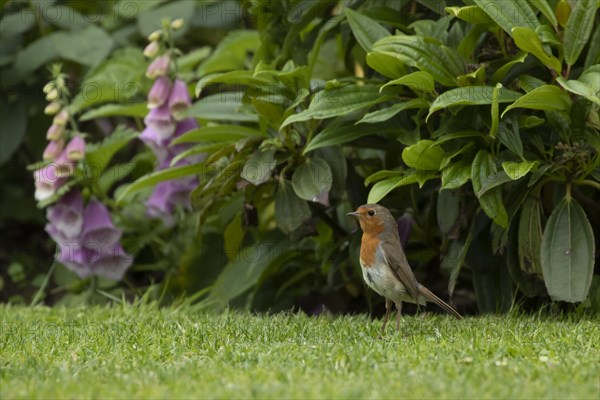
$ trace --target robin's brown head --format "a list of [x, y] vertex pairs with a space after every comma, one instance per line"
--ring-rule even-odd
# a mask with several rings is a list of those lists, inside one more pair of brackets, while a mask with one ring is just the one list
[[388, 209], [378, 204], [366, 204], [357, 208], [355, 212], [348, 213], [347, 215], [356, 217], [364, 233], [371, 234], [379, 234], [383, 232], [389, 232], [392, 234], [398, 235], [397, 230], [397, 224], [394, 218]]

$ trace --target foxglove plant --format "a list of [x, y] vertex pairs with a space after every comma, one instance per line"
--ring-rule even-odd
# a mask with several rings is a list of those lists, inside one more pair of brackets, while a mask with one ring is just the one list
[[[182, 21], [176, 20], [166, 25], [163, 30], [152, 33], [149, 38], [150, 42], [144, 53], [148, 57], [156, 57], [150, 64], [146, 72], [146, 76], [155, 81], [148, 95], [147, 104], [150, 111], [144, 120], [146, 127], [139, 137], [154, 153], [158, 162], [157, 171], [170, 167], [175, 156], [188, 148], [188, 144], [171, 146], [174, 139], [191, 130], [199, 128], [194, 118], [186, 118], [181, 114], [192, 104], [186, 83], [182, 79], [172, 78], [176, 73], [176, 68], [170, 69], [171, 65], [177, 66], [170, 40], [172, 31], [181, 28]], [[176, 223], [172, 215], [178, 205], [190, 210], [189, 192], [197, 186], [197, 178], [190, 177], [161, 183], [157, 185], [146, 203], [148, 217], [161, 219], [166, 226], [172, 226]], [[185, 165], [197, 160], [186, 159], [178, 161], [175, 165]], [[165, 53], [159, 54], [162, 48], [166, 48]]]

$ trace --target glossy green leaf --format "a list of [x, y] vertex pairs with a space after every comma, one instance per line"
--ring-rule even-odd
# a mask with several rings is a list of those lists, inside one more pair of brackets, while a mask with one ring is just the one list
[[298, 167], [294, 172], [292, 179], [292, 185], [296, 195], [302, 199], [319, 203], [319, 199], [327, 195], [332, 185], [332, 173], [328, 163], [324, 160], [320, 158], [312, 158], [306, 160], [306, 162]]
[[577, 0], [575, 7], [570, 16], [565, 29], [563, 41], [564, 55], [565, 62], [570, 65], [574, 65], [588, 41], [592, 31], [595, 19], [597, 15], [597, 10], [600, 4], [597, 0]]
[[350, 124], [342, 124], [338, 125], [330, 125], [315, 135], [313, 139], [308, 144], [302, 154], [306, 154], [316, 149], [331, 146], [344, 144], [365, 136], [383, 133], [393, 133], [397, 132], [398, 128], [387, 124], [362, 124], [358, 125]]
[[533, 90], [521, 97], [512, 104], [508, 106], [502, 114], [502, 118], [509, 111], [516, 108], [522, 108], [539, 110], [569, 112], [571, 107], [572, 102], [568, 95], [558, 87], [553, 85], [543, 85]]
[[[490, 86], [470, 86], [450, 90], [437, 97], [431, 106], [426, 120], [435, 112], [450, 106], [465, 105], [483, 105], [492, 104], [493, 98], [494, 87]], [[498, 90], [498, 103], [506, 103], [513, 102], [521, 97], [519, 93], [503, 88]]]
[[260, 44], [260, 39], [258, 31], [248, 30], [240, 30], [231, 32], [219, 43], [213, 52], [200, 66], [196, 72], [196, 76], [204, 76], [210, 73], [244, 69], [246, 65], [248, 52], [252, 52], [256, 50]]
[[374, 52], [367, 53], [366, 59], [367, 65], [379, 73], [389, 78], [394, 79], [399, 78], [407, 74], [407, 65], [395, 56], [389, 54]]
[[455, 17], [472, 24], [490, 24], [494, 21], [478, 6], [468, 6], [460, 7], [454, 6], [452, 7], [446, 7], [445, 10], [447, 13]]
[[507, 161], [502, 163], [502, 168], [506, 173], [512, 180], [516, 180], [521, 178], [526, 175], [532, 170], [536, 168], [539, 163], [538, 161], [527, 161], [517, 162]]
[[374, 105], [391, 99], [392, 97], [379, 94], [379, 88], [374, 85], [366, 85], [362, 86], [354, 85], [349, 85], [339, 88], [334, 88], [322, 90], [314, 95], [308, 109], [288, 117], [281, 126], [282, 128], [292, 123], [305, 121], [313, 119], [324, 119], [342, 115], [368, 108]]
[[259, 185], [268, 181], [271, 177], [272, 172], [276, 165], [274, 158], [275, 150], [269, 150], [265, 151], [256, 151], [249, 157], [245, 164], [241, 173], [242, 178], [255, 185]]
[[589, 47], [586, 53], [586, 57], [584, 65], [586, 69], [596, 64], [600, 64], [600, 23], [595, 25], [596, 27], [589, 42]]
[[524, 27], [516, 27], [512, 29], [512, 34], [514, 42], [520, 49], [533, 55], [541, 61], [544, 65], [558, 73], [560, 73], [562, 66], [560, 61], [555, 57], [544, 50], [542, 43], [537, 33], [532, 29]]
[[368, 113], [355, 124], [367, 123], [370, 124], [386, 121], [394, 116], [400, 112], [410, 109], [428, 108], [431, 104], [426, 100], [421, 98], [417, 98], [407, 101], [408, 102], [397, 103], [389, 107]]
[[454, 189], [458, 188], [467, 183], [471, 176], [471, 164], [461, 161], [460, 162], [452, 164], [443, 170], [442, 171], [442, 184], [441, 189]]
[[12, 102], [6, 102], [4, 96], [0, 98], [1, 115], [0, 122], [0, 163], [7, 161], [20, 145], [25, 135], [27, 124], [27, 118], [26, 105], [22, 100], [18, 99]]
[[197, 174], [203, 171], [205, 164], [200, 162], [199, 164], [187, 165], [163, 169], [144, 176], [138, 179], [123, 190], [119, 195], [117, 199], [117, 203], [122, 203], [125, 198], [130, 194], [143, 188], [154, 186], [159, 183], [164, 181], [171, 180], [191, 175]]
[[497, 83], [492, 93], [491, 115], [491, 119], [492, 123], [489, 134], [493, 138], [495, 137], [498, 129], [499, 121], [499, 92], [503, 87], [501, 83]]
[[415, 91], [420, 92], [432, 92], [435, 87], [435, 83], [433, 77], [428, 72], [422, 71], [417, 71], [404, 76], [397, 79], [392, 80], [383, 85], [380, 90], [381, 92], [386, 87], [393, 85], [403, 85], [408, 87]]
[[367, 52], [371, 51], [374, 43], [380, 39], [389, 35], [388, 31], [376, 21], [369, 17], [359, 12], [357, 12], [349, 8], [344, 8], [344, 12], [351, 28], [353, 34], [360, 46]]
[[417, 170], [428, 171], [435, 171], [440, 169], [445, 153], [443, 149], [435, 142], [431, 140], [421, 140], [416, 144], [405, 148], [402, 153], [402, 158], [406, 165]]
[[251, 107], [245, 106], [242, 101], [244, 94], [241, 92], [224, 92], [204, 97], [196, 101], [193, 105], [181, 114], [186, 117], [193, 117], [207, 120], [251, 122], [258, 122], [258, 116]]
[[436, 205], [436, 210], [438, 225], [442, 233], [446, 234], [452, 230], [455, 226], [460, 213], [460, 196], [458, 191], [448, 190], [441, 190], [438, 195]]
[[213, 143], [202, 143], [194, 146], [182, 152], [177, 154], [172, 160], [170, 165], [173, 166], [177, 165], [180, 161], [188, 157], [201, 154], [212, 154], [222, 149], [226, 146], [230, 144], [233, 140], [226, 140]]
[[87, 121], [103, 117], [122, 116], [144, 118], [148, 113], [147, 102], [142, 103], [124, 104], [107, 104], [88, 111], [79, 118], [80, 121]]
[[505, 2], [493, 0], [472, 0], [478, 6], [493, 20], [506, 32], [510, 35], [512, 34], [512, 29], [516, 27], [527, 27], [534, 30], [539, 26], [539, 22], [529, 4], [526, 0], [512, 0], [509, 2]]
[[541, 257], [542, 228], [541, 226], [541, 207], [539, 198], [528, 197], [523, 204], [520, 215], [518, 233], [518, 257], [521, 270], [527, 274], [542, 276]]
[[364, 182], [365, 186], [367, 186], [372, 183], [375, 182], [392, 177], [396, 177], [400, 176], [405, 175], [405, 171], [399, 170], [380, 170], [370, 175], [366, 178]]
[[264, 133], [256, 129], [246, 127], [238, 125], [216, 125], [212, 126], [205, 126], [187, 132], [176, 138], [172, 142], [173, 145], [178, 144], [185, 143], [217, 141], [227, 141], [256, 136], [264, 136]]
[[523, 158], [523, 145], [520, 134], [519, 124], [511, 118], [507, 118], [507, 120], [503, 120], [499, 125], [499, 128], [497, 134], [497, 138], [510, 150], [521, 158]]
[[367, 203], [377, 203], [393, 190], [399, 187], [412, 184], [417, 183], [417, 179], [416, 174], [411, 174], [405, 175], [403, 176], [393, 177], [382, 180], [374, 184], [369, 193]]
[[116, 128], [112, 134], [100, 142], [86, 145], [86, 149], [85, 160], [89, 169], [96, 177], [102, 173], [112, 158], [116, 153], [133, 139], [137, 137], [138, 133], [127, 127], [121, 125]]
[[584, 301], [590, 288], [594, 266], [595, 243], [592, 229], [583, 209], [574, 199], [567, 197], [557, 204], [549, 218], [543, 233], [541, 251], [541, 262], [545, 284], [551, 298], [556, 301], [579, 302]]
[[508, 216], [505, 208], [502, 202], [502, 191], [501, 187], [494, 187], [484, 192], [481, 191], [487, 183], [494, 180], [497, 175], [497, 169], [492, 157], [486, 150], [480, 150], [477, 154], [472, 164], [471, 171], [471, 176], [473, 188], [476, 194], [483, 193], [478, 195], [480, 204], [485, 213], [500, 226], [504, 228], [508, 227]]
[[547, 0], [530, 0], [530, 3], [542, 13], [554, 27], [557, 27], [558, 25], [554, 10], [552, 8], [548, 3]]
[[[572, 93], [579, 95], [596, 104], [600, 106], [600, 98], [593, 88], [584, 82], [577, 80], [567, 80], [559, 76], [556, 80], [562, 87]], [[594, 79], [600, 80], [600, 73], [594, 73]]]
[[385, 54], [398, 59], [408, 66], [427, 72], [432, 76], [434, 80], [445, 86], [457, 86], [457, 77], [466, 73], [465, 60], [453, 49], [445, 46], [432, 43], [419, 36], [411, 36], [397, 35], [386, 37], [375, 43], [372, 53], [376, 53]]
[[284, 233], [288, 234], [301, 227], [311, 216], [310, 209], [306, 201], [298, 197], [289, 181], [282, 181], [279, 185], [275, 200], [275, 216], [277, 225]]

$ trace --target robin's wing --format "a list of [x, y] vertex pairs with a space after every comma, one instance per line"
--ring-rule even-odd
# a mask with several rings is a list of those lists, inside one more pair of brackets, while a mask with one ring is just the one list
[[395, 243], [384, 241], [382, 243], [382, 248], [386, 263], [389, 266], [396, 277], [406, 288], [411, 297], [413, 297], [418, 303], [419, 290], [417, 281], [415, 276], [409, 265], [404, 252], [399, 241]]

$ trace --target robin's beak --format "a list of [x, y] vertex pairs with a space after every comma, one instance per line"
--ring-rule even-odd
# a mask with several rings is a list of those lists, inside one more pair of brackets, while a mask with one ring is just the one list
[[350, 216], [358, 218], [360, 214], [357, 212], [350, 212], [345, 215]]

